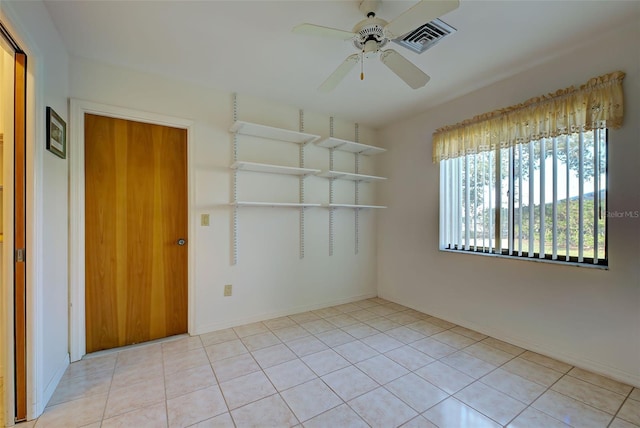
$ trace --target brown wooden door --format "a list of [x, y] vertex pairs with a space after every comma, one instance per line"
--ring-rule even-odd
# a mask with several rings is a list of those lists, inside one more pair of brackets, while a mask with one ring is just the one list
[[92, 352], [151, 340], [187, 332], [187, 245], [178, 245], [178, 239], [187, 239], [187, 130], [86, 114], [85, 119], [85, 259], [86, 351]]

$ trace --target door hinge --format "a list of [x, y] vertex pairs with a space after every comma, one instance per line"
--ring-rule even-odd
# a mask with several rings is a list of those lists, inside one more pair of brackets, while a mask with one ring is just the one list
[[15, 261], [18, 262], [24, 262], [25, 260], [25, 250], [24, 248], [20, 248], [15, 250]]

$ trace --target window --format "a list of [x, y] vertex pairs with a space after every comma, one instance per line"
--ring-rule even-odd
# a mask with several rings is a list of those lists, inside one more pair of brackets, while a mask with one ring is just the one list
[[607, 159], [606, 129], [596, 129], [592, 131], [574, 133], [553, 138], [547, 138], [441, 161], [441, 202], [440, 248], [444, 249], [497, 254], [521, 257], [602, 265], [607, 265], [607, 221], [606, 217]]
[[625, 73], [617, 71], [591, 79], [579, 87], [571, 87], [531, 99], [519, 104], [477, 116], [459, 123], [438, 129], [433, 133], [433, 163], [440, 163], [440, 249], [446, 250], [493, 254], [531, 259], [608, 266], [607, 243], [608, 184], [607, 170], [608, 131], [623, 126], [623, 81]]

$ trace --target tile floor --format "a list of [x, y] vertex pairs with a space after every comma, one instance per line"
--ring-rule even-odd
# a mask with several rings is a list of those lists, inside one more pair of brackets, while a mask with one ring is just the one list
[[193, 337], [186, 337], [98, 356], [91, 356], [70, 365], [40, 420], [18, 425], [22, 427], [204, 427], [410, 427], [593, 427], [628, 428], [640, 426], [640, 390], [379, 298], [375, 298], [265, 321]]

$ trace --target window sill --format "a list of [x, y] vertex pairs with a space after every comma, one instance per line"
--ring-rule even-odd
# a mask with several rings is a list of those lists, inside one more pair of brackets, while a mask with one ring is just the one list
[[470, 255], [474, 255], [491, 257], [507, 259], [517, 261], [523, 261], [545, 263], [558, 265], [579, 267], [592, 269], [609, 270], [609, 266], [565, 261], [542, 259], [535, 257], [517, 257], [499, 254], [483, 252], [465, 251], [439, 248], [439, 250], [443, 252]]

